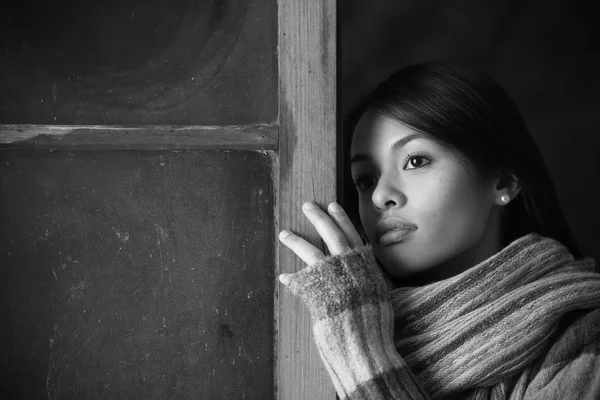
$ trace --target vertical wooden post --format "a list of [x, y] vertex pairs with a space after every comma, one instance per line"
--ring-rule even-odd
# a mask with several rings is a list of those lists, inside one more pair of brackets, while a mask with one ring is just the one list
[[[336, 132], [337, 128], [336, 81], [336, 0], [278, 0], [279, 10], [279, 141], [279, 220], [277, 233], [284, 228], [294, 231], [321, 248], [321, 239], [302, 213], [300, 207], [304, 201], [311, 200], [323, 206], [336, 199]], [[276, 371], [277, 398], [283, 400], [308, 400], [335, 399], [335, 391], [313, 340], [309, 314], [304, 305], [280, 285], [276, 305], [278, 318], [276, 324], [277, 332]], [[307, 266], [286, 248], [279, 247], [279, 272], [295, 272]]]

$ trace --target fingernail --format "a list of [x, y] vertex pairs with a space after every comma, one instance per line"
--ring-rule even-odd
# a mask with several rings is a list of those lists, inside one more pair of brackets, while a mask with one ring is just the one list
[[290, 232], [286, 230], [282, 230], [284, 231], [281, 231], [279, 235], [279, 239], [282, 240], [286, 237], [290, 235]]
[[310, 202], [305, 202], [302, 206], [303, 209], [307, 210], [311, 210], [316, 208], [316, 205], [314, 203]]
[[343, 210], [339, 204], [335, 202], [333, 202], [329, 204], [329, 210], [335, 213], [339, 213], [339, 212], [343, 211]]

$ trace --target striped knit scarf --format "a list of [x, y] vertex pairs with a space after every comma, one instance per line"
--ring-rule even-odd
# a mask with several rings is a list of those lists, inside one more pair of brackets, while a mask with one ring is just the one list
[[417, 399], [440, 398], [457, 393], [467, 394], [469, 399], [506, 399], [511, 391], [511, 398], [522, 398], [529, 380], [528, 375], [535, 361], [547, 351], [562, 316], [573, 310], [600, 308], [600, 274], [594, 273], [592, 259], [575, 260], [564, 246], [554, 240], [531, 234], [515, 241], [492, 257], [456, 276], [421, 287], [389, 289], [369, 247], [364, 247], [336, 256], [329, 257], [292, 275], [288, 283], [289, 289], [304, 301], [311, 313], [315, 341], [338, 394], [343, 399]]
[[433, 396], [443, 393], [462, 392], [468, 389], [505, 385], [508, 379], [517, 375], [544, 353], [561, 317], [567, 312], [579, 309], [600, 307], [600, 275], [593, 273], [594, 261], [590, 258], [575, 260], [566, 248], [554, 240], [530, 234], [515, 241], [495, 255], [474, 267], [454, 277], [421, 287], [395, 289], [391, 296], [395, 319], [395, 344], [399, 352], [420, 380], [427, 392]]

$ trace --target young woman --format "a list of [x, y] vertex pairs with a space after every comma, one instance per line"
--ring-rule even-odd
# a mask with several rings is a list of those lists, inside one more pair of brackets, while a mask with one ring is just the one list
[[492, 79], [452, 64], [430, 63], [403, 68], [378, 86], [352, 114], [351, 174], [358, 193], [358, 214], [366, 245], [346, 213], [337, 203], [330, 203], [327, 213], [309, 201], [301, 208], [327, 244], [330, 257], [290, 231], [281, 231], [280, 241], [310, 266], [297, 273], [280, 275], [280, 281], [305, 302], [310, 309], [315, 340], [340, 398], [350, 399], [600, 399], [600, 274], [594, 273], [594, 261], [581, 256], [562, 213], [548, 171], [513, 101]]

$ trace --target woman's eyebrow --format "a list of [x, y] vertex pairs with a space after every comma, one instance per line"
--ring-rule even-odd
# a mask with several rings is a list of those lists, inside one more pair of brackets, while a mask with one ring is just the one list
[[413, 140], [418, 139], [424, 138], [424, 135], [416, 133], [415, 134], [411, 134], [404, 137], [393, 143], [390, 148], [392, 152], [397, 150], [401, 148], [407, 144], [409, 142]]
[[[420, 139], [426, 137], [422, 134], [414, 133], [416, 134], [411, 134], [404, 137], [395, 142], [390, 146], [390, 150], [393, 152], [401, 148], [411, 141], [416, 139]], [[357, 162], [366, 161], [371, 161], [372, 157], [368, 155], [364, 154], [357, 154], [352, 156], [350, 164]]]

